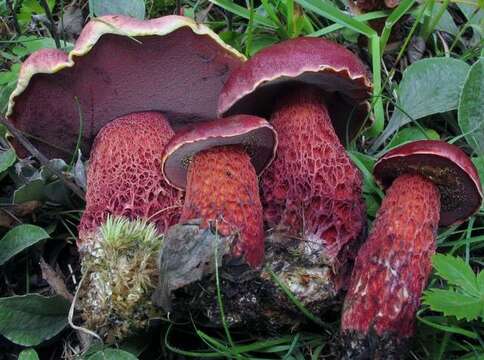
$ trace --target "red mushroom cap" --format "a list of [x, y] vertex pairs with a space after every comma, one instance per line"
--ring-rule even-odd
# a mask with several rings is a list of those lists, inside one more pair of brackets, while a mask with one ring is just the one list
[[166, 181], [172, 186], [179, 189], [184, 189], [186, 185], [188, 162], [198, 152], [218, 146], [243, 144], [251, 158], [255, 171], [259, 174], [271, 163], [275, 156], [277, 145], [277, 134], [270, 124], [265, 120], [256, 116], [244, 115], [238, 115], [226, 118], [218, 119], [196, 125], [189, 129], [183, 130], [175, 135], [167, 146], [162, 162], [162, 168]]
[[348, 125], [350, 138], [355, 135], [363, 125], [368, 116], [369, 105], [366, 101], [369, 97], [372, 87], [366, 68], [358, 57], [339, 44], [320, 38], [302, 37], [285, 41], [262, 50], [240, 67], [232, 72], [227, 81], [219, 98], [218, 107], [218, 116], [242, 113], [258, 115], [267, 118], [270, 114], [276, 99], [290, 85], [296, 83], [302, 83], [314, 85], [329, 93], [334, 93], [332, 101], [327, 101], [333, 124], [340, 138], [345, 140]]
[[441, 207], [440, 226], [446, 226], [463, 222], [480, 208], [483, 197], [479, 176], [477, 171], [467, 154], [457, 147], [442, 141], [432, 140], [422, 140], [405, 144], [391, 150], [378, 160], [374, 168], [374, 174], [377, 182], [384, 188], [389, 187], [395, 178], [406, 173], [416, 173], [429, 179], [435, 183], [441, 192]]
[[207, 27], [181, 16], [167, 16], [150, 20], [141, 20], [119, 15], [110, 15], [94, 19], [85, 26], [72, 51], [68, 53], [54, 49], [43, 49], [32, 54], [22, 65], [17, 86], [10, 99], [7, 115], [19, 129], [41, 140], [34, 142], [42, 152], [51, 157], [68, 157], [75, 148], [83, 115], [83, 151], [87, 153], [98, 131], [111, 120], [133, 112], [160, 111], [167, 117], [172, 126], [215, 117], [218, 96], [228, 72], [239, 66], [245, 57], [226, 44]]

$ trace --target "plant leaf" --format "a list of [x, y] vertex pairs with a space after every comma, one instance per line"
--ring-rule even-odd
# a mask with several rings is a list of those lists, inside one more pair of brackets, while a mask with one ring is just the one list
[[106, 349], [99, 351], [90, 356], [87, 360], [137, 360], [138, 358], [132, 354], [128, 352], [122, 350], [116, 349]]
[[17, 204], [25, 202], [30, 201], [36, 200], [41, 201], [45, 199], [45, 183], [42, 179], [38, 179], [30, 182], [26, 184], [20, 186], [14, 191], [13, 196], [13, 203]]
[[19, 355], [18, 360], [39, 360], [39, 358], [37, 352], [33, 349], [25, 349], [27, 350], [23, 350]]
[[459, 102], [458, 115], [458, 119], [459, 125], [468, 143], [471, 145], [478, 155], [484, 155], [484, 120], [483, 116], [484, 102], [484, 58], [479, 59], [470, 69], [461, 94]]
[[[436, 30], [444, 31], [450, 34], [455, 35], [456, 35], [459, 30], [454, 21], [453, 18], [447, 10], [444, 10], [441, 17], [436, 25]], [[435, 3], [432, 9], [432, 18], [434, 18], [442, 9], [443, 5], [441, 4]]]
[[16, 159], [16, 155], [14, 150], [10, 148], [11, 149], [9, 149], [5, 151], [0, 151], [0, 173], [4, 172], [6, 170], [15, 163]]
[[145, 2], [142, 0], [90, 0], [89, 2], [92, 12], [97, 16], [119, 14], [126, 15], [140, 19], [144, 19], [145, 15]]
[[67, 323], [67, 316], [70, 306], [69, 302], [60, 296], [46, 297], [36, 294], [30, 294], [28, 295], [0, 298], [0, 333], [14, 343], [25, 346], [35, 346], [53, 337], [63, 330]]
[[386, 128], [378, 139], [374, 142], [373, 149], [377, 148], [390, 136], [402, 126], [415, 120], [438, 113], [442, 113], [456, 109], [458, 105], [459, 95], [469, 69], [469, 65], [461, 60], [450, 58], [440, 58], [436, 57], [417, 61], [408, 67], [405, 71], [397, 92], [398, 96], [397, 106]]
[[450, 255], [436, 254], [432, 257], [432, 263], [439, 276], [445, 279], [452, 285], [460, 287], [467, 293], [472, 295], [479, 296], [480, 293], [475, 274], [471, 267], [461, 258]]
[[17, 39], [18, 43], [12, 50], [12, 53], [19, 57], [23, 57], [43, 48], [56, 48], [56, 45], [54, 39], [50, 37], [25, 36], [24, 36], [22, 36]]
[[425, 292], [423, 297], [424, 303], [430, 306], [433, 310], [442, 312], [447, 316], [455, 316], [458, 320], [463, 319], [469, 321], [477, 319], [479, 316], [483, 317], [484, 304], [480, 298], [459, 293], [451, 290], [437, 289], [430, 289]]
[[0, 241], [0, 265], [3, 265], [4, 263], [23, 250], [42, 240], [49, 238], [49, 236], [43, 228], [29, 224], [23, 224], [25, 225], [20, 225], [10, 230]]
[[392, 139], [388, 145], [388, 148], [392, 148], [411, 141], [430, 139], [431, 140], [439, 140], [440, 136], [435, 130], [431, 129], [420, 129], [419, 127], [413, 126], [411, 127], [407, 127], [400, 129], [397, 133]]

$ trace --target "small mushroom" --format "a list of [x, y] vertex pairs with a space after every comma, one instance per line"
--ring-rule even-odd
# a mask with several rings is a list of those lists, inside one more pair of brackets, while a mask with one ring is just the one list
[[[167, 147], [162, 163], [163, 172], [167, 182], [177, 188], [186, 190], [185, 200], [180, 219], [180, 224], [169, 231], [166, 235], [161, 261], [164, 280], [164, 296], [168, 296], [171, 291], [201, 279], [202, 276], [213, 271], [212, 264], [216, 247], [220, 258], [226, 254], [230, 261], [244, 264], [253, 269], [260, 269], [264, 255], [264, 238], [262, 208], [260, 200], [257, 174], [263, 171], [274, 158], [277, 141], [276, 133], [267, 121], [255, 116], [240, 115], [198, 124], [191, 128], [180, 132], [173, 138]], [[169, 307], [165, 299], [160, 302], [162, 306]]]
[[400, 359], [405, 357], [405, 345], [414, 332], [415, 315], [420, 303], [420, 298], [431, 272], [431, 257], [435, 252], [438, 225], [447, 226], [463, 222], [479, 209], [483, 196], [478, 173], [467, 155], [457, 147], [441, 141], [422, 140], [406, 144], [391, 150], [375, 163], [374, 174], [377, 181], [383, 188], [388, 188], [369, 237], [358, 253], [343, 310], [341, 329], [344, 344], [343, 349], [345, 359]]
[[[283, 278], [307, 278], [309, 285], [302, 286], [300, 280], [288, 286], [294, 291], [298, 292], [303, 303], [317, 299], [332, 298], [344, 284], [344, 275], [349, 273], [349, 264], [354, 252], [352, 248], [356, 243], [365, 225], [365, 211], [361, 192], [362, 182], [360, 173], [350, 160], [341, 142], [352, 139], [364, 125], [369, 109], [367, 101], [371, 90], [371, 84], [365, 67], [358, 57], [340, 45], [324, 39], [314, 38], [297, 38], [274, 45], [259, 52], [230, 75], [220, 95], [218, 109], [219, 115], [229, 115], [243, 113], [258, 115], [269, 119], [278, 134], [279, 144], [276, 159], [263, 175], [261, 185], [265, 219], [270, 227], [274, 229], [278, 239], [283, 238], [289, 264], [300, 264], [298, 272], [302, 276], [278, 273]], [[330, 268], [324, 287], [316, 280], [322, 276], [321, 267]], [[311, 294], [303, 289], [310, 289]]]

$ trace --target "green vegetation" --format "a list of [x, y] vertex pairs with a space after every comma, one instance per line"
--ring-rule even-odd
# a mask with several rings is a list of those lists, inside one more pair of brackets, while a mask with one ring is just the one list
[[[383, 195], [371, 175], [373, 165], [377, 157], [392, 147], [416, 139], [441, 139], [457, 145], [470, 154], [484, 180], [484, 13], [482, 0], [422, 0], [402, 0], [397, 8], [352, 15], [343, 0], [187, 0], [182, 2], [165, 0], [67, 1], [7, 0], [0, 3], [0, 114], [5, 113], [9, 95], [15, 86], [21, 62], [35, 50], [47, 47], [69, 49], [86, 18], [112, 11], [151, 18], [175, 12], [180, 5], [184, 14], [207, 24], [227, 42], [249, 57], [261, 49], [281, 40], [302, 36], [323, 36], [344, 44], [359, 54], [372, 71], [374, 87], [372, 102], [374, 124], [346, 148], [364, 176], [364, 193], [370, 219], [374, 217]], [[148, 334], [129, 340], [117, 350], [95, 344], [85, 352], [81, 351], [82, 338], [68, 327], [68, 301], [59, 296], [59, 287], [72, 295], [79, 284], [79, 260], [75, 244], [79, 217], [84, 205], [53, 172], [31, 160], [18, 160], [10, 145], [6, 130], [0, 126], [0, 228], [0, 334], [8, 340], [0, 337], [0, 354], [18, 355], [20, 359], [54, 358], [99, 359], [143, 359], [189, 357], [202, 358], [267, 359], [307, 359], [334, 358], [340, 307], [329, 309], [326, 318], [312, 322], [301, 331], [257, 337], [249, 332], [205, 328], [197, 323], [179, 324], [163, 318]], [[484, 359], [484, 206], [476, 215], [461, 225], [441, 229], [438, 238], [438, 252], [433, 261], [435, 271], [418, 314], [418, 327], [408, 359]], [[51, 160], [48, 166], [60, 171], [82, 188], [85, 184], [85, 168], [81, 160], [67, 164], [61, 160]], [[113, 221], [105, 231], [104, 237], [129, 240], [137, 226]], [[126, 242], [106, 242], [115, 252]], [[157, 235], [153, 233], [142, 235], [150, 244]], [[50, 273], [37, 265], [44, 259]], [[375, 31], [372, 26], [381, 26], [383, 31]], [[18, 315], [13, 322], [11, 315], [14, 310]], [[26, 350], [41, 343], [46, 346]], [[219, 304], [224, 304], [219, 291]]]

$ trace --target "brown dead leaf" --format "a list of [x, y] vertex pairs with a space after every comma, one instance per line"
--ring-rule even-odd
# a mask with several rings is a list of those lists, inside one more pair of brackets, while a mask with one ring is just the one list
[[57, 294], [63, 297], [72, 303], [73, 296], [68, 290], [66, 286], [62, 275], [58, 273], [53, 269], [45, 262], [43, 258], [41, 258], [39, 263], [41, 268], [42, 274], [43, 279], [47, 281], [47, 282], [54, 291]]

